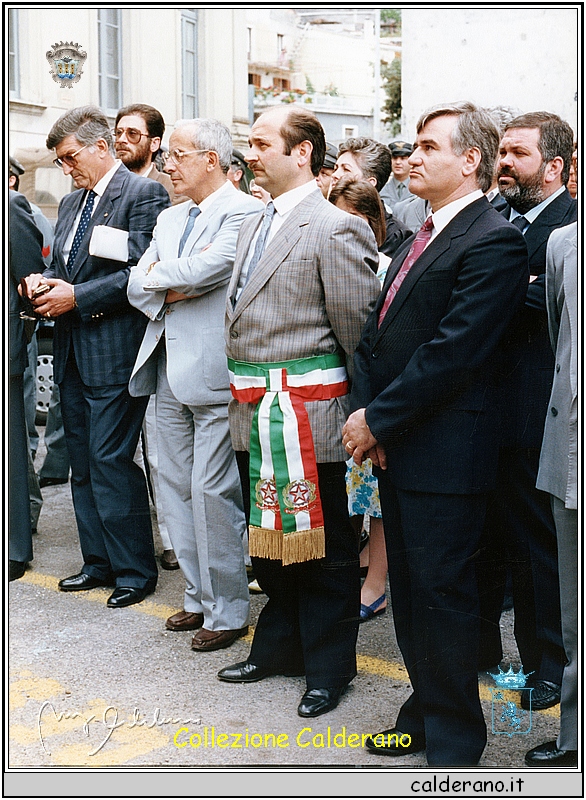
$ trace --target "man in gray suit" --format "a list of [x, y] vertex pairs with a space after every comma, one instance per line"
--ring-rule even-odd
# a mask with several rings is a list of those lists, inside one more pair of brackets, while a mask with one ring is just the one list
[[230, 427], [246, 498], [250, 500], [249, 546], [256, 578], [268, 598], [258, 621], [249, 659], [220, 670], [218, 677], [227, 682], [254, 682], [276, 673], [306, 675], [307, 689], [297, 709], [300, 716], [314, 717], [334, 709], [346, 687], [356, 674], [355, 644], [358, 630], [360, 589], [357, 539], [348, 517], [345, 481], [345, 456], [340, 434], [347, 412], [347, 372], [364, 323], [381, 288], [375, 275], [378, 259], [375, 238], [364, 220], [341, 211], [324, 199], [315, 179], [323, 165], [326, 145], [322, 127], [310, 110], [281, 106], [262, 114], [252, 127], [247, 160], [259, 185], [273, 196], [263, 214], [245, 221], [240, 232], [233, 277], [228, 291], [226, 339], [234, 400], [230, 406]]
[[578, 442], [577, 425], [578, 292], [577, 283], [577, 222], [552, 232], [548, 242], [546, 264], [546, 295], [550, 338], [555, 355], [556, 365], [548, 411], [546, 419], [536, 488], [550, 493], [557, 538], [563, 644], [567, 659], [562, 678], [560, 731], [558, 739], [535, 747], [526, 754], [525, 760], [528, 766], [565, 767], [577, 765], [578, 728], [578, 617], [578, 566], [577, 461]]
[[159, 217], [150, 246], [131, 273], [128, 286], [128, 300], [150, 318], [129, 384], [132, 396], [155, 394], [160, 497], [174, 550], [186, 580], [184, 608], [166, 621], [168, 631], [196, 630], [191, 649], [205, 652], [227, 647], [248, 630], [249, 599], [243, 549], [245, 522], [240, 484], [228, 426], [229, 381], [223, 335], [226, 289], [233, 267], [238, 231], [245, 216], [263, 209], [263, 203], [235, 189], [226, 176], [232, 157], [232, 141], [228, 128], [216, 120], [200, 119], [182, 123], [171, 135], [166, 168], [178, 193], [189, 196], [189, 201], [166, 210]]

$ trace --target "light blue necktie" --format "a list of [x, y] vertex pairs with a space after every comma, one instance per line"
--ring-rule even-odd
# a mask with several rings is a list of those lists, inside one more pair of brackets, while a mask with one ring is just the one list
[[87, 194], [85, 205], [83, 209], [77, 229], [75, 233], [67, 263], [67, 270], [70, 271], [73, 265], [83, 238], [91, 219], [94, 202], [96, 194], [92, 189]]
[[263, 214], [263, 218], [253, 254], [249, 264], [245, 284], [249, 281], [252, 274], [259, 262], [265, 249], [266, 243], [272, 220], [275, 212], [275, 208], [273, 202], [269, 201], [266, 206]]
[[202, 212], [198, 206], [193, 206], [190, 210], [188, 219], [184, 231], [180, 240], [178, 251], [178, 257], [181, 257], [184, 248], [188, 238], [194, 226], [195, 218]]

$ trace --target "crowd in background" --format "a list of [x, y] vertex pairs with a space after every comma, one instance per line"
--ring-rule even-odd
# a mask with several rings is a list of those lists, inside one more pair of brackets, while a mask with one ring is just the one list
[[[499, 671], [503, 655], [498, 619], [508, 602], [515, 609], [515, 636], [527, 682], [522, 707], [543, 710], [562, 702], [560, 737], [527, 753], [529, 766], [574, 766], [577, 762], [577, 288], [577, 148], [571, 127], [554, 114], [457, 103], [427, 110], [410, 138], [384, 143], [363, 136], [329, 145], [317, 118], [306, 109], [280, 106], [263, 113], [252, 126], [247, 153], [235, 149], [227, 126], [209, 119], [179, 121], [163, 149], [164, 121], [157, 109], [138, 103], [119, 110], [113, 130], [99, 108], [86, 106], [63, 113], [47, 136], [47, 147], [76, 188], [60, 202], [55, 231], [17, 189], [23, 166], [10, 158], [10, 580], [21, 579], [33, 558], [33, 540], [45, 487], [70, 480], [83, 564], [79, 572], [58, 582], [63, 593], [110, 586], [109, 608], [138, 604], [155, 591], [158, 573], [149, 506], [154, 504], [163, 547], [160, 567], [181, 570], [185, 581], [184, 606], [165, 622], [169, 631], [194, 631], [191, 649], [201, 653], [226, 648], [248, 631], [250, 590], [267, 594], [247, 660], [220, 669], [218, 679], [230, 683], [256, 682], [271, 674], [306, 675], [307, 687], [296, 712], [311, 718], [335, 709], [356, 672], [357, 627], [392, 608], [397, 638], [413, 689], [392, 727], [366, 741], [368, 751], [389, 757], [426, 750], [429, 766], [476, 766], [487, 741], [478, 692], [478, 670]], [[37, 475], [33, 466], [35, 327], [40, 319], [54, 322], [54, 387], [45, 434], [47, 456]]]

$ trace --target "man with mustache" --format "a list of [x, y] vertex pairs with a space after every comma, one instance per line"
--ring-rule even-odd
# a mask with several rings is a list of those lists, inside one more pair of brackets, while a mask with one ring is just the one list
[[[528, 682], [533, 689], [531, 701], [533, 710], [549, 708], [560, 702], [560, 687], [565, 657], [561, 636], [558, 573], [555, 528], [548, 495], [535, 488], [542, 440], [553, 376], [554, 360], [548, 334], [545, 294], [545, 265], [547, 241], [552, 231], [577, 220], [577, 205], [566, 188], [573, 150], [572, 128], [556, 114], [534, 111], [517, 117], [506, 126], [500, 145], [498, 168], [498, 189], [510, 206], [502, 213], [524, 234], [529, 256], [530, 282], [523, 312], [508, 344], [506, 376], [501, 393], [502, 420], [498, 483], [486, 525], [486, 549], [497, 559], [508, 559], [512, 569], [515, 616], [515, 634], [525, 673], [533, 673]], [[500, 609], [485, 610], [481, 612], [498, 627]], [[529, 708], [529, 692], [525, 692], [521, 703]]]

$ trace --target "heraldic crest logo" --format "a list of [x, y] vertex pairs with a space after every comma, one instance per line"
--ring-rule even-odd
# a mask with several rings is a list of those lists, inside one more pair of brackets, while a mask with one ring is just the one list
[[46, 57], [51, 67], [51, 74], [54, 81], [60, 84], [61, 87], [70, 87], [81, 79], [82, 69], [87, 57], [87, 53], [80, 49], [80, 44], [71, 42], [61, 42], [53, 45], [51, 49], [46, 53]]

